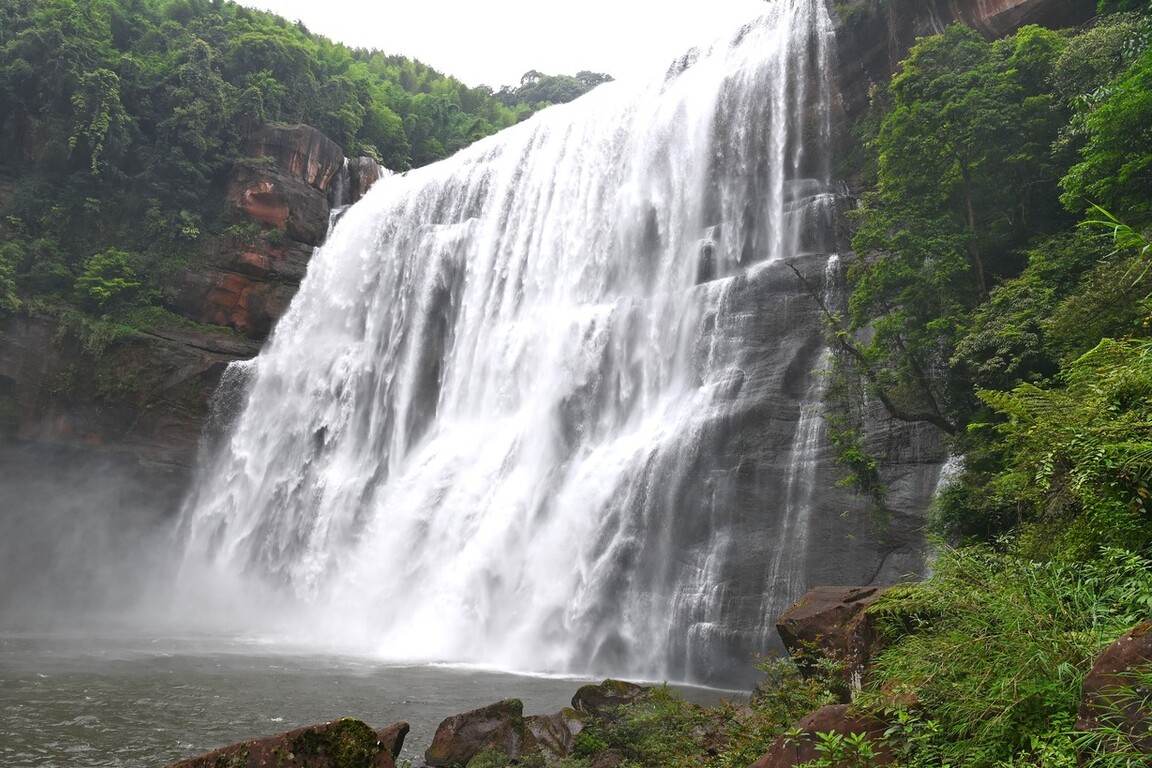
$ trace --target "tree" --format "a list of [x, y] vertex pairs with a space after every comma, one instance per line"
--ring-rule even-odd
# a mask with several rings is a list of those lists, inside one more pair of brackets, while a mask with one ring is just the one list
[[1056, 32], [1026, 26], [1011, 38], [988, 44], [973, 30], [956, 24], [941, 34], [918, 42], [887, 90], [891, 105], [871, 146], [877, 157], [876, 187], [864, 195], [853, 245], [859, 259], [849, 274], [854, 287], [850, 299], [851, 331], [871, 330], [870, 342], [859, 346], [856, 360], [890, 404], [894, 416], [931, 422], [950, 432], [965, 421], [971, 402], [968, 387], [950, 371], [950, 356], [973, 308], [986, 298], [992, 280], [1018, 273], [1020, 261], [1014, 250], [1030, 236], [1050, 225], [1057, 210], [1054, 181], [1059, 175], [1046, 148], [1053, 142], [1064, 116], [1045, 89], [1045, 73], [1065, 42]]
[[106, 310], [122, 307], [132, 303], [140, 298], [142, 284], [131, 264], [133, 257], [124, 251], [111, 248], [92, 256], [86, 261], [82, 274], [76, 279], [75, 290], [78, 301], [84, 306], [93, 310]]
[[1070, 169], [1062, 182], [1064, 190], [1062, 200], [1070, 210], [1083, 211], [1094, 205], [1102, 206], [1121, 218], [1139, 225], [1152, 220], [1152, 84], [1152, 48], [1146, 48], [1138, 58], [1100, 93], [1099, 103], [1089, 109], [1083, 120], [1087, 141], [1081, 152], [1081, 161]]
[[90, 171], [98, 176], [106, 165], [106, 156], [116, 154], [127, 149], [129, 117], [120, 101], [120, 78], [112, 71], [102, 68], [91, 72], [84, 73], [72, 98], [72, 103], [75, 110], [75, 127], [68, 146], [75, 151], [83, 142], [87, 151]]

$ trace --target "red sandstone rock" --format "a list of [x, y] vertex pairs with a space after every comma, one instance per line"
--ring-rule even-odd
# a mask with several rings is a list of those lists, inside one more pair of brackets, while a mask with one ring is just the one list
[[[890, 764], [894, 760], [890, 750], [881, 749], [880, 743], [886, 729], [883, 723], [873, 718], [850, 715], [846, 704], [825, 706], [801, 719], [794, 728], [799, 734], [781, 736], [759, 760], [749, 768], [793, 768], [823, 756], [814, 748], [818, 742], [816, 734], [834, 732], [842, 735], [857, 734], [866, 734], [876, 753], [870, 765], [879, 766]], [[853, 761], [844, 761], [843, 768], [858, 765]]]
[[812, 589], [781, 615], [777, 622], [777, 630], [790, 654], [800, 662], [801, 672], [807, 674], [813, 667], [809, 662], [813, 653], [839, 662], [844, 666], [839, 675], [842, 701], [847, 702], [858, 688], [864, 668], [870, 656], [874, 633], [866, 610], [884, 590], [879, 587], [849, 587], [823, 586]]
[[246, 160], [238, 162], [234, 167], [226, 196], [228, 205], [244, 217], [285, 232], [290, 239], [311, 245], [319, 245], [327, 232], [329, 209], [326, 192], [308, 184], [280, 166], [257, 161]]
[[335, 176], [343, 166], [344, 158], [343, 150], [333, 141], [317, 129], [303, 124], [291, 125], [268, 123], [253, 133], [248, 142], [247, 153], [249, 157], [271, 159], [291, 176], [322, 192], [326, 192]]
[[1099, 656], [1083, 682], [1076, 730], [1102, 732], [1102, 741], [1080, 755], [1081, 763], [1086, 762], [1096, 750], [1118, 751], [1130, 754], [1152, 755], [1152, 644], [1152, 620], [1140, 624], [1116, 640]]

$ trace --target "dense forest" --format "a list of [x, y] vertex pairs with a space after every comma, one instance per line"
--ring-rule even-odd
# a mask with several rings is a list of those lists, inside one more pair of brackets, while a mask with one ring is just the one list
[[265, 122], [305, 123], [320, 129], [352, 156], [369, 156], [395, 172], [433, 162], [548, 105], [570, 100], [610, 77], [587, 72], [571, 77], [529, 73], [519, 88], [472, 88], [408, 58], [342, 46], [277, 16], [219, 0], [1, 0], [0, 13], [0, 201], [0, 314], [26, 304], [102, 316], [163, 302], [163, 278], [198, 239], [224, 229], [222, 184], [252, 130]]

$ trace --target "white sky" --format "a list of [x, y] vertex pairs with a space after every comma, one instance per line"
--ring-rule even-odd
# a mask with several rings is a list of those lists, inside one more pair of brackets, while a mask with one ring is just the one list
[[300, 20], [312, 31], [354, 47], [376, 48], [387, 53], [407, 55], [471, 85], [518, 85], [522, 73], [532, 69], [555, 75], [587, 70], [607, 73], [619, 79], [662, 71], [670, 61], [695, 45], [706, 43], [764, 11], [764, 0], [570, 0], [561, 3], [536, 0], [238, 0], [244, 5], [269, 10], [292, 20]]

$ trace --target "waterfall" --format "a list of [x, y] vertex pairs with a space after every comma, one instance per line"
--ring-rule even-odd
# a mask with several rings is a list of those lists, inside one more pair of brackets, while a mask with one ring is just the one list
[[[780, 519], [780, 531], [771, 558], [771, 564], [765, 586], [762, 617], [770, 622], [804, 593], [805, 583], [803, 565], [808, 556], [812, 504], [818, 479], [819, 462], [825, 445], [823, 430], [825, 388], [834, 363], [831, 349], [823, 346], [810, 384], [800, 405], [799, 417], [786, 463], [785, 500]], [[835, 308], [841, 304], [843, 279], [840, 273], [840, 256], [831, 253], [824, 268], [822, 292], [825, 305]]]
[[388, 659], [476, 662], [517, 669], [720, 682], [751, 667], [750, 655], [766, 650], [757, 614], [765, 589], [791, 595], [805, 580], [803, 557], [770, 562], [774, 546], [799, 547], [804, 488], [819, 481], [811, 465], [785, 481], [787, 456], [816, 456], [820, 433], [812, 371], [819, 361], [820, 327], [807, 298], [777, 264], [825, 260], [834, 240], [828, 223], [841, 191], [829, 176], [831, 22], [822, 0], [777, 0], [731, 38], [688, 54], [648, 84], [610, 83], [428, 167], [381, 180], [340, 218], [264, 351], [246, 371], [246, 400], [228, 435], [204, 464], [182, 515], [186, 583], [225, 576], [274, 589], [299, 608], [299, 634], [359, 643]]

